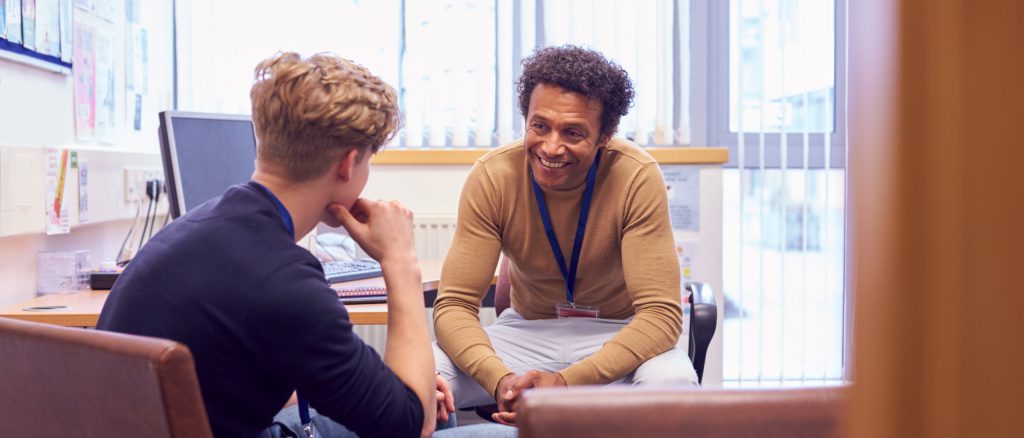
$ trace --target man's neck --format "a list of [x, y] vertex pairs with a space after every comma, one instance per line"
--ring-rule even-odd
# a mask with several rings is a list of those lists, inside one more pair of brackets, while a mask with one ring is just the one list
[[258, 170], [252, 175], [252, 180], [266, 187], [284, 206], [290, 215], [294, 226], [295, 240], [302, 238], [314, 229], [319, 222], [325, 206], [315, 196], [316, 190], [304, 184], [297, 184], [271, 174]]

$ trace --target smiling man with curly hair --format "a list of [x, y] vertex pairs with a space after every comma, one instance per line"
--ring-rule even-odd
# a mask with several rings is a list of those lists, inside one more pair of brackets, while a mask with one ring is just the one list
[[[675, 348], [681, 329], [680, 274], [669, 217], [665, 185], [657, 162], [639, 146], [615, 136], [620, 118], [627, 114], [635, 92], [626, 71], [597, 52], [572, 46], [541, 49], [523, 62], [523, 72], [517, 86], [526, 128], [525, 138], [487, 153], [472, 169], [462, 192], [455, 238], [445, 262], [434, 317], [438, 348], [434, 351], [438, 370], [450, 383], [460, 408], [498, 402], [497, 421], [515, 423], [514, 408], [523, 390], [533, 387], [612, 383], [696, 385], [697, 379], [685, 351]], [[477, 313], [501, 253], [510, 261], [511, 305], [491, 327], [482, 328]]]

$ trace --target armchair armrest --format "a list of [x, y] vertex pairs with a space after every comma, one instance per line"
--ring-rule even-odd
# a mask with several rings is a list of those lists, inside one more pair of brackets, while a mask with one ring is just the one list
[[713, 290], [709, 284], [701, 282], [688, 282], [684, 285], [690, 293], [690, 334], [688, 354], [700, 380], [702, 382], [708, 348], [716, 330], [718, 309]]
[[607, 386], [602, 387], [546, 388], [526, 392], [518, 410], [519, 433], [522, 438], [581, 436], [597, 438], [631, 436], [655, 437], [704, 436], [728, 437], [735, 436], [784, 437], [798, 436], [831, 437], [840, 435], [839, 423], [848, 388], [844, 386], [812, 388], [759, 390], [713, 390], [689, 388], [655, 388]]

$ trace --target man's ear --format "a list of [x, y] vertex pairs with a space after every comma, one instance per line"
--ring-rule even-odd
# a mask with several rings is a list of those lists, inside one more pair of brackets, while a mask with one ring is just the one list
[[356, 148], [351, 148], [343, 154], [336, 167], [336, 176], [343, 182], [348, 182], [357, 163], [359, 152]]
[[597, 147], [601, 147], [606, 146], [612, 137], [612, 134], [600, 134], [596, 143]]

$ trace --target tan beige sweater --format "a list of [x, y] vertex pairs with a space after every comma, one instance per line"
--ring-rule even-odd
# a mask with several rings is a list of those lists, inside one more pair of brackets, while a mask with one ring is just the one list
[[[596, 354], [559, 372], [569, 384], [602, 384], [621, 379], [647, 360], [675, 346], [681, 329], [680, 274], [668, 212], [665, 184], [656, 161], [641, 148], [625, 140], [613, 139], [602, 151], [591, 208], [580, 257], [575, 290], [576, 305], [600, 307], [600, 317], [620, 319], [636, 316]], [[493, 150], [476, 162], [463, 188], [454, 240], [444, 264], [434, 315], [437, 342], [458, 367], [493, 394], [500, 377], [512, 372], [496, 355], [478, 319], [478, 309], [492, 279], [500, 252], [511, 259], [512, 307], [527, 319], [555, 318], [555, 304], [566, 302], [565, 284], [546, 237], [532, 189], [522, 140]], [[544, 191], [557, 238], [567, 259], [572, 251], [584, 185], [564, 191]]]

